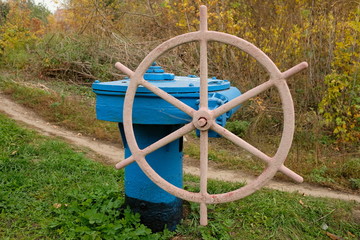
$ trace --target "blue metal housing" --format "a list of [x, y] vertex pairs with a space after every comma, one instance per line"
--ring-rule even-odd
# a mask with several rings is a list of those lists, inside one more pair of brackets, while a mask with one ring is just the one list
[[[139, 86], [137, 90], [133, 106], [133, 124], [185, 124], [191, 121], [191, 117], [186, 114], [174, 106], [168, 103], [144, 87]], [[97, 94], [96, 107], [97, 118], [101, 120], [116, 122], [123, 122], [123, 110], [124, 98], [130, 79], [126, 79], [112, 82], [103, 82], [96, 81], [93, 85], [93, 91]], [[177, 98], [194, 109], [198, 109], [199, 101], [200, 78], [196, 77], [183, 77], [177, 76], [172, 80], [152, 81], [152, 84], [158, 87]], [[239, 90], [234, 87], [230, 87], [230, 83], [226, 80], [208, 79], [209, 89], [209, 108], [214, 109], [220, 106], [241, 94]], [[224, 126], [227, 120], [238, 108], [234, 108], [219, 118], [218, 123]]]
[[[181, 218], [182, 209], [181, 200], [164, 191], [153, 183], [142, 171], [135, 162], [125, 168], [125, 187], [126, 203], [136, 212], [140, 212], [142, 222], [154, 231], [160, 231], [166, 226], [173, 231]], [[185, 124], [192, 121], [191, 117], [142, 86], [138, 86], [133, 106], [133, 116], [134, 132], [138, 145], [142, 149], [171, 133]], [[96, 96], [96, 114], [98, 119], [107, 121], [118, 122], [125, 149], [125, 158], [130, 157], [131, 153], [125, 138], [123, 128], [123, 108], [125, 95], [130, 79], [126, 78], [122, 80], [111, 82], [105, 82], [95, 81], [92, 86]], [[167, 73], [159, 66], [153, 64], [144, 75], [145, 79], [195, 109], [199, 109], [200, 81], [199, 77], [192, 75], [185, 77]], [[162, 177], [175, 186], [182, 188], [182, 139], [179, 139], [150, 154], [146, 158], [151, 167]], [[209, 102], [209, 108], [214, 109], [242, 94], [236, 87], [231, 87], [229, 81], [212, 78], [208, 80]], [[236, 108], [218, 117], [216, 121], [224, 127], [227, 119], [238, 109]], [[209, 131], [209, 136], [218, 137], [217, 133]]]

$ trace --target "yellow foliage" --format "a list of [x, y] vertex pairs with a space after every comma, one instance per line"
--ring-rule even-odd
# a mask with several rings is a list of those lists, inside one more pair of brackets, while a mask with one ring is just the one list
[[44, 27], [42, 23], [39, 19], [30, 17], [30, 11], [25, 5], [26, 1], [9, 1], [10, 9], [6, 21], [4, 25], [0, 26], [0, 55], [6, 55], [8, 51], [18, 48], [23, 48], [27, 44], [31, 43], [44, 33]]
[[347, 21], [340, 23], [337, 29], [339, 32], [334, 51], [334, 56], [332, 64], [333, 73], [326, 76], [325, 78], [325, 82], [327, 89], [322, 100], [319, 105], [319, 111], [323, 116], [328, 126], [333, 128], [333, 132], [334, 134], [340, 142], [347, 142], [358, 141], [360, 137], [360, 99], [359, 95], [360, 89], [360, 60], [359, 56], [360, 48], [360, 7], [350, 15]]
[[79, 33], [87, 33], [99, 35], [106, 35], [110, 33], [121, 26], [120, 22], [116, 21], [120, 16], [120, 10], [125, 10], [122, 9], [123, 3], [119, 1], [99, 0], [95, 1], [91, 0], [70, 0], [67, 4], [66, 8], [57, 11], [54, 16], [50, 19], [50, 23], [49, 28], [53, 30], [57, 30], [61, 29], [67, 31], [71, 31]]

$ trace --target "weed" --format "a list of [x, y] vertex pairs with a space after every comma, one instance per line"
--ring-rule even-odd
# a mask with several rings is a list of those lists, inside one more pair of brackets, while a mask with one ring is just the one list
[[150, 239], [159, 239], [159, 235], [155, 235], [151, 238], [152, 231], [140, 223], [140, 214], [133, 214], [129, 208], [122, 208], [124, 202], [120, 192], [114, 190], [106, 191], [99, 189], [85, 195], [74, 193], [68, 204], [60, 204], [54, 205], [50, 214], [53, 216], [51, 221], [44, 226], [48, 228], [49, 233], [56, 233], [64, 237], [73, 239], [76, 238], [85, 238], [87, 237], [103, 239], [142, 239], [146, 237]]
[[356, 190], [360, 189], [360, 181], [359, 177], [358, 179], [351, 178], [350, 180], [349, 178], [350, 186], [351, 188], [355, 190]]
[[354, 158], [345, 162], [341, 170], [343, 176], [347, 178], [360, 178], [360, 158]]
[[313, 169], [310, 174], [309, 176], [311, 179], [313, 181], [317, 183], [334, 182], [334, 180], [332, 178], [328, 177], [327, 172], [328, 170], [326, 166], [321, 166], [323, 167]]
[[226, 128], [233, 133], [239, 136], [239, 137], [243, 137], [246, 133], [250, 125], [250, 122], [246, 121], [234, 120], [235, 121], [230, 121], [226, 123]]

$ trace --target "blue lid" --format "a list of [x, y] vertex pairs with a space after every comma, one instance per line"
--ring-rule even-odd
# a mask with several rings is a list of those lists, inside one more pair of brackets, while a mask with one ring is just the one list
[[[150, 82], [154, 85], [160, 88], [168, 93], [196, 93], [200, 92], [200, 77], [195, 77], [175, 76], [172, 81], [156, 81]], [[131, 79], [124, 79], [117, 81], [109, 82], [105, 82], [95, 81], [92, 86], [94, 90], [102, 91], [119, 92], [123, 92], [125, 93], [127, 89]], [[220, 80], [208, 79], [208, 92], [219, 91], [224, 90], [230, 88], [230, 82], [226, 80]], [[137, 93], [150, 93], [152, 92], [140, 85], [137, 89]]]
[[[170, 73], [164, 73], [164, 70], [160, 66], [156, 66], [155, 62], [147, 71], [144, 75], [144, 79], [150, 81], [154, 85], [160, 88], [170, 94], [193, 93], [200, 93], [200, 78], [194, 75], [184, 76], [176, 76]], [[117, 92], [121, 92], [125, 93], [127, 89], [130, 82], [130, 78], [125, 78], [121, 80], [110, 82], [105, 82], [95, 81], [92, 86], [93, 90], [98, 91]], [[226, 80], [219, 80], [214, 77], [208, 80], [208, 92], [221, 91], [230, 88], [230, 82]], [[150, 93], [152, 92], [140, 85], [137, 89], [137, 93]]]

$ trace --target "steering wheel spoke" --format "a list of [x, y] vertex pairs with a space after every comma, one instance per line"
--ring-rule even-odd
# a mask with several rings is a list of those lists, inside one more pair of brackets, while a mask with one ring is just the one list
[[181, 137], [195, 129], [195, 128], [192, 122], [191, 122], [178, 129], [165, 137], [159, 140], [145, 148], [141, 150], [145, 156], [168, 144], [169, 143]]
[[251, 89], [239, 96], [232, 100], [217, 108], [212, 112], [215, 118], [227, 112], [236, 107], [242, 103], [252, 98], [265, 91], [274, 85], [274, 82], [271, 80], [268, 81], [258, 86]]
[[[141, 85], [143, 86], [149, 90], [169, 103], [176, 107], [190, 116], [192, 116], [195, 111], [195, 110], [182, 102], [169, 94], [161, 89], [157, 87], [145, 80], [145, 79], [142, 78], [137, 80], [140, 82], [135, 82], [138, 84], [135, 86]], [[131, 77], [134, 76], [134, 72], [119, 62], [115, 63], [115, 67], [124, 73]]]
[[[273, 158], [270, 157], [261, 151], [244, 140], [231, 132], [225, 128], [215, 123], [215, 124], [212, 125], [211, 129], [215, 131], [238, 146], [242, 148], [263, 161], [269, 165], [273, 164]], [[283, 165], [279, 168], [279, 171], [291, 178], [295, 181], [299, 182], [303, 182], [303, 178], [294, 172]]]
[[298, 64], [291, 68], [287, 70], [281, 74], [282, 78], [286, 79], [299, 72], [307, 68], [308, 67], [308, 63], [307, 62], [303, 62], [299, 64]]
[[143, 86], [155, 94], [160, 97], [164, 100], [176, 107], [180, 110], [189, 115], [189, 116], [193, 116], [195, 110], [179, 100], [166, 92], [163, 90], [155, 86], [149, 82], [143, 79], [140, 83]]
[[[178, 129], [165, 137], [160, 139], [154, 143], [141, 150], [140, 150], [143, 156], [145, 156], [168, 144], [177, 139], [181, 137], [195, 129], [195, 127], [192, 122], [191, 122]], [[136, 159], [133, 155], [128, 158], [116, 164], [115, 168], [119, 169], [123, 168], [135, 161], [136, 161]]]
[[[205, 199], [206, 198], [208, 194], [207, 190], [208, 170], [208, 130], [204, 130], [206, 131], [200, 131], [200, 193], [204, 198]], [[200, 221], [201, 225], [207, 225], [207, 207], [205, 202], [201, 202], [200, 205]]]
[[131, 154], [131, 156], [123, 160], [115, 165], [116, 170], [117, 169], [121, 169], [136, 161], [133, 154], [132, 156]]

